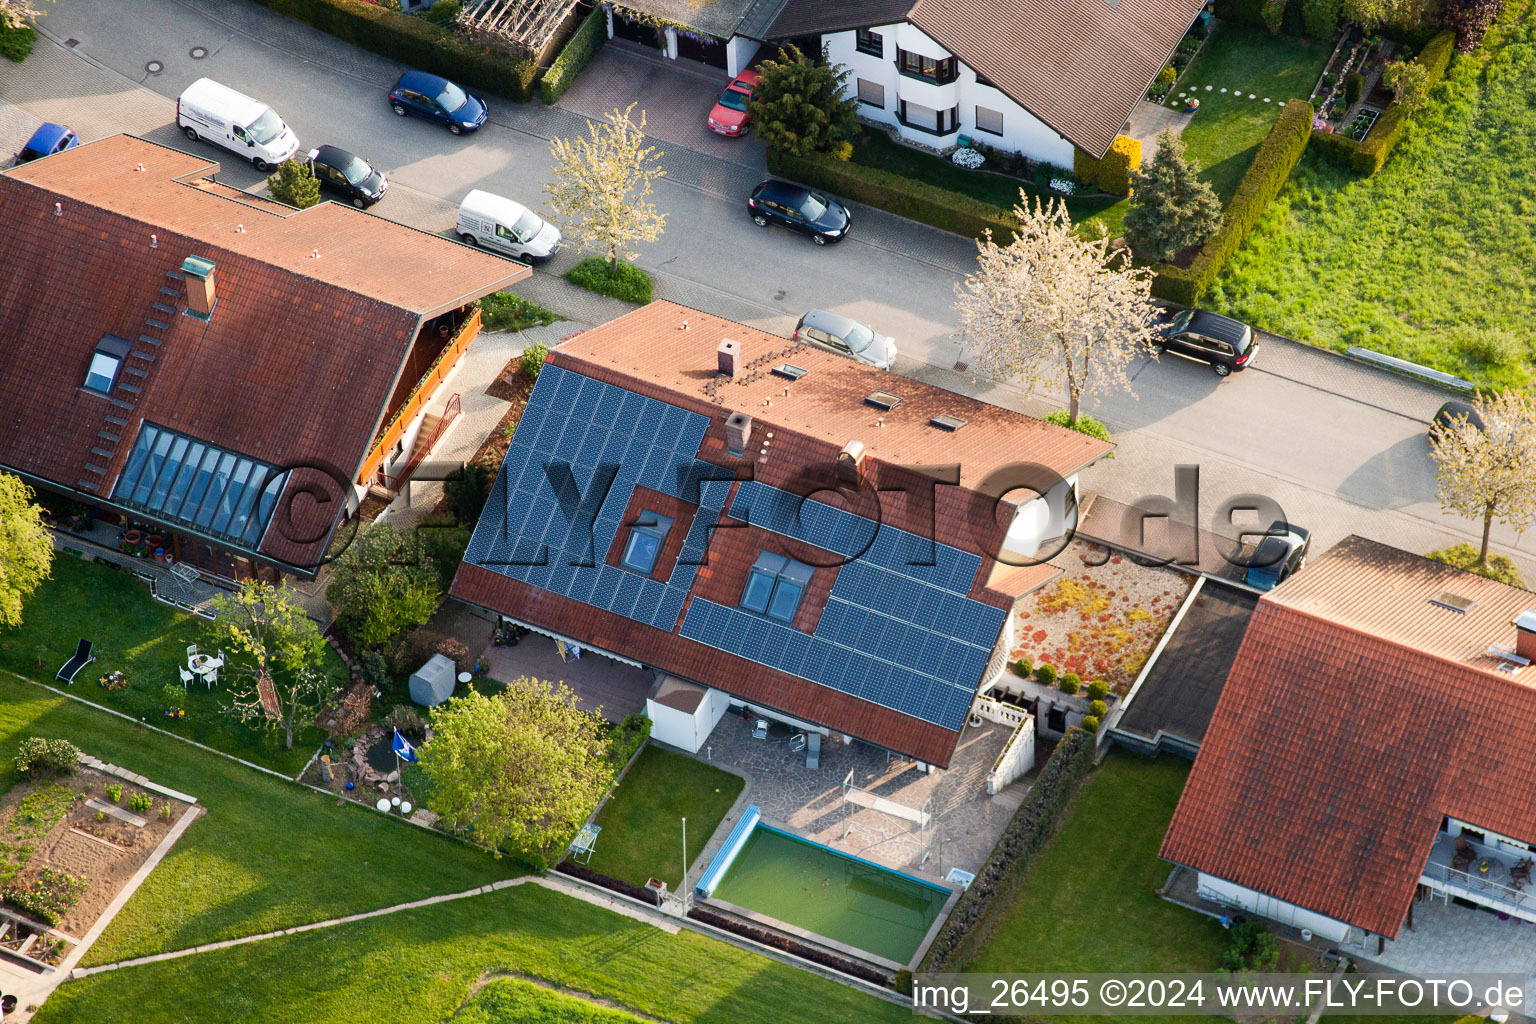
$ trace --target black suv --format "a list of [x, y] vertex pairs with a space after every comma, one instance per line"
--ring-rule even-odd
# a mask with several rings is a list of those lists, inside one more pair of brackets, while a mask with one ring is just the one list
[[758, 185], [747, 202], [748, 213], [760, 228], [775, 223], [810, 236], [815, 243], [822, 245], [843, 240], [851, 226], [851, 216], [848, 210], [834, 199], [797, 185], [771, 179]]
[[1210, 364], [1217, 375], [1223, 377], [1249, 366], [1259, 347], [1251, 327], [1234, 319], [1199, 309], [1188, 309], [1179, 313], [1160, 330], [1153, 343], [1155, 350]]
[[313, 173], [321, 187], [339, 194], [361, 210], [381, 200], [389, 185], [384, 173], [373, 168], [367, 162], [347, 151], [329, 145], [310, 151], [307, 155]]

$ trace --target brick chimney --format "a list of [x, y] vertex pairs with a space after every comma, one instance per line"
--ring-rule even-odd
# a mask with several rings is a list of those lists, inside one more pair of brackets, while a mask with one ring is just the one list
[[728, 338], [721, 341], [717, 348], [717, 365], [718, 373], [730, 377], [734, 377], [738, 374], [740, 366], [740, 342]]
[[208, 320], [213, 312], [216, 302], [214, 273], [215, 265], [211, 260], [190, 255], [184, 261], [180, 270], [185, 276], [185, 282], [188, 301], [188, 312], [199, 319]]
[[838, 455], [836, 462], [837, 476], [840, 482], [858, 485], [860, 478], [861, 466], [865, 453], [865, 446], [861, 441], [851, 440]]
[[1518, 656], [1536, 664], [1536, 610], [1526, 610], [1519, 615], [1514, 622], [1517, 634], [1515, 652]]
[[729, 451], [738, 455], [744, 454], [751, 437], [752, 423], [751, 415], [742, 412], [733, 412], [726, 418], [725, 425], [727, 446]]

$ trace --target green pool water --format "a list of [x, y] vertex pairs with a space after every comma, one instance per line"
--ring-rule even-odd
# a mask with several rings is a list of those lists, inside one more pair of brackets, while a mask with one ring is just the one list
[[905, 965], [911, 959], [946, 902], [950, 892], [761, 825], [754, 830], [713, 894], [718, 898], [813, 933]]

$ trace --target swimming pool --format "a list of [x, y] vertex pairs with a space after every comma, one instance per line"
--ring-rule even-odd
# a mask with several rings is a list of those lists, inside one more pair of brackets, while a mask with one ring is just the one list
[[712, 892], [703, 893], [774, 920], [905, 966], [913, 957], [952, 894], [950, 890], [755, 822], [742, 832], [734, 849], [729, 841], [714, 863], [723, 864], [722, 870], [705, 876], [712, 884]]

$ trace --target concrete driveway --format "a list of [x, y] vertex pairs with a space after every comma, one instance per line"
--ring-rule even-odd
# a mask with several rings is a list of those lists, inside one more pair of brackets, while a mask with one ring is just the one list
[[[72, 0], [49, 8], [36, 51], [24, 64], [0, 66], [0, 96], [35, 117], [67, 122], [88, 139], [124, 130], [219, 160], [229, 183], [255, 187], [262, 176], [219, 149], [186, 142], [174, 129], [174, 96], [205, 74], [268, 101], [289, 121], [306, 146], [329, 142], [356, 151], [387, 170], [394, 186], [375, 213], [435, 232], [449, 228], [459, 196], [480, 187], [538, 205], [549, 166], [548, 138], [584, 132], [585, 118], [571, 109], [492, 102], [492, 121], [476, 135], [456, 139], [437, 127], [392, 116], [383, 98], [400, 67], [242, 0]], [[1108, 423], [1120, 445], [1118, 457], [1085, 473], [1084, 485], [1128, 502], [1151, 493], [1172, 494], [1174, 465], [1197, 464], [1202, 468], [1202, 524], [1224, 499], [1247, 491], [1270, 494], [1295, 520], [1312, 527], [1319, 550], [1354, 531], [1418, 551], [1476, 537], [1477, 525], [1439, 511], [1423, 432], [1441, 394], [1314, 350], [1270, 337], [1252, 368], [1220, 383], [1208, 369], [1170, 357], [1134, 367], [1136, 397], [1115, 395], [1088, 409]], [[951, 340], [953, 289], [974, 261], [972, 241], [856, 205], [854, 234], [842, 245], [822, 248], [785, 231], [756, 229], [743, 213], [743, 198], [763, 175], [754, 141], [711, 138], [694, 144], [730, 143], [730, 160], [669, 141], [655, 202], [668, 216], [667, 233], [638, 260], [657, 280], [656, 294], [785, 335], [803, 310], [815, 306], [846, 312], [895, 337], [903, 352], [897, 370], [1037, 415], [1059, 407], [1059, 396], [1028, 397], [1015, 388], [978, 382], [950, 370], [959, 353]], [[624, 75], [606, 75], [575, 94], [584, 109], [625, 105]], [[1523, 560], [1536, 542], [1496, 526], [1495, 540]], [[704, 103], [714, 86], [703, 71], [679, 108]], [[567, 268], [577, 255], [566, 252], [536, 278], [535, 288]], [[684, 137], [692, 111], [657, 127]], [[659, 98], [680, 71], [647, 78]], [[7, 116], [0, 131], [21, 133], [27, 119]], [[616, 53], [602, 57], [598, 67], [624, 65]], [[158, 75], [145, 71], [149, 61], [163, 62]], [[26, 135], [0, 140], [16, 149]]]

